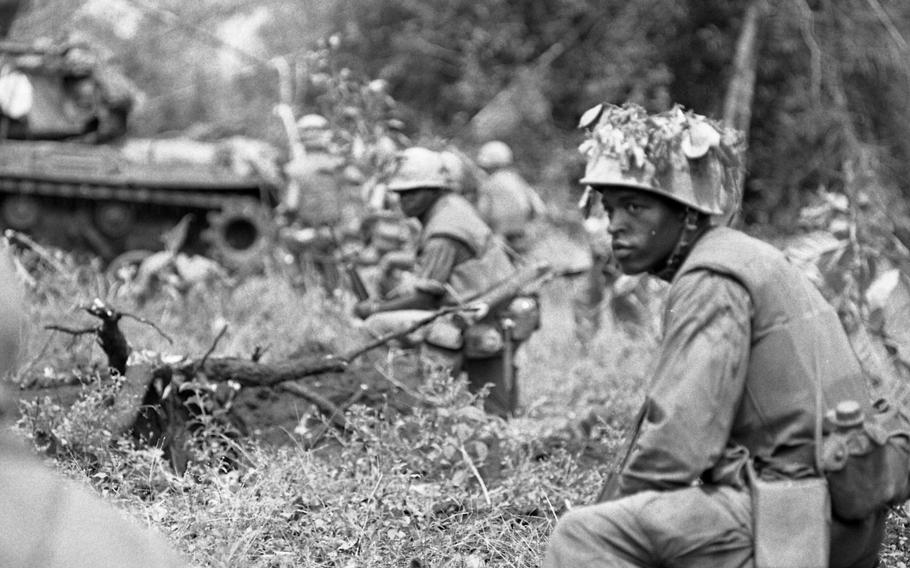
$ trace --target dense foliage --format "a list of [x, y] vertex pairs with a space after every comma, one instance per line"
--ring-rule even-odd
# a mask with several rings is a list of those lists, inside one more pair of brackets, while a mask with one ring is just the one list
[[[820, 188], [851, 193], [872, 184], [898, 196], [910, 162], [910, 123], [907, 31], [910, 27], [910, 4], [877, 0], [690, 0], [684, 1], [500, 0], [479, 3], [468, 0], [365, 0], [357, 2], [257, 2], [249, 0], [150, 3], [121, 0], [58, 3], [35, 1], [27, 14], [13, 28], [12, 37], [25, 39], [77, 29], [97, 39], [147, 94], [146, 104], [134, 124], [136, 131], [147, 132], [190, 128], [209, 134], [245, 132], [281, 141], [281, 130], [269, 111], [282, 95], [276, 61], [283, 60], [292, 66], [294, 104], [300, 112], [331, 106], [319, 100], [327, 70], [386, 81], [412, 136], [445, 136], [470, 150], [486, 136], [501, 137], [515, 146], [523, 167], [544, 185], [544, 193], [557, 201], [576, 180], [580, 161], [574, 150], [580, 137], [574, 128], [582, 111], [599, 102], [637, 102], [652, 111], [666, 110], [675, 102], [702, 114], [721, 118], [747, 9], [755, 4], [758, 14], [749, 136], [750, 156], [746, 189], [746, 221], [789, 229], [809, 194]], [[137, 24], [127, 32], [89, 7], [101, 3], [128, 12]], [[250, 36], [239, 48], [226, 41], [224, 34], [245, 19], [253, 27], [235, 28]], [[314, 65], [311, 53], [325, 47], [331, 36], [331, 55]]]

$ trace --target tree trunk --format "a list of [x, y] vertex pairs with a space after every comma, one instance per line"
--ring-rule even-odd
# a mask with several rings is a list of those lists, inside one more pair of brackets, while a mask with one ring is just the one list
[[765, 8], [765, 0], [753, 0], [747, 9], [743, 22], [743, 26], [737, 41], [733, 64], [733, 72], [725, 98], [723, 120], [725, 126], [735, 128], [747, 135], [749, 129], [756, 76], [758, 53], [757, 41], [759, 22]]

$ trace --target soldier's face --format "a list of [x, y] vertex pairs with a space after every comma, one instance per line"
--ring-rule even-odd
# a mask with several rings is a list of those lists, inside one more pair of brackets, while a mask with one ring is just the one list
[[411, 217], [418, 217], [428, 210], [435, 200], [437, 196], [437, 190], [432, 188], [420, 188], [416, 189], [398, 192], [398, 199], [400, 208], [405, 215]]
[[612, 238], [612, 252], [624, 274], [635, 274], [662, 268], [677, 244], [684, 226], [685, 208], [672, 201], [642, 190], [620, 187], [601, 188], [603, 205], [610, 218], [609, 232]]

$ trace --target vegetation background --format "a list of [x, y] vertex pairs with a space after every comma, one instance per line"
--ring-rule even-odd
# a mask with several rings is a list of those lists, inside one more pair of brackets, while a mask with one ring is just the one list
[[[317, 111], [363, 144], [371, 144], [374, 124], [398, 118], [411, 141], [444, 139], [470, 153], [490, 137], [505, 140], [515, 149], [520, 167], [566, 219], [580, 192], [577, 118], [594, 103], [634, 101], [656, 112], [677, 103], [747, 130], [750, 151], [742, 223], [745, 229], [779, 243], [821, 229], [838, 243], [835, 253], [823, 256], [818, 281], [853, 333], [870, 329], [900, 373], [902, 349], [886, 342], [866, 295], [878, 275], [893, 268], [906, 275], [908, 225], [906, 203], [910, 145], [910, 4], [896, 0], [553, 0], [348, 0], [33, 0], [11, 31], [12, 40], [67, 36], [88, 38], [131, 78], [143, 95], [130, 129], [136, 137], [180, 133], [206, 139], [242, 133], [285, 145], [284, 131], [271, 109], [282, 100], [301, 113]], [[196, 433], [200, 460], [184, 475], [173, 474], [156, 448], [134, 449], [98, 423], [105, 387], [91, 380], [80, 405], [68, 409], [43, 398], [28, 403], [22, 428], [54, 456], [54, 464], [164, 532], [197, 564], [207, 566], [536, 566], [555, 519], [567, 506], [590, 501], [614, 459], [640, 395], [656, 339], [659, 302], [641, 306], [639, 323], [616, 325], [610, 317], [592, 337], [577, 336], [571, 308], [576, 285], [551, 285], [544, 290], [544, 325], [521, 352], [524, 411], [509, 423], [478, 413], [469, 396], [445, 379], [418, 388], [434, 405], [392, 418], [374, 407], [355, 407], [350, 416], [358, 431], [317, 452], [293, 445], [276, 447], [228, 438], [214, 420]], [[346, 300], [299, 292], [278, 271], [188, 298], [163, 296], [144, 306], [134, 304], [101, 276], [73, 270], [42, 275], [32, 292], [32, 322], [19, 377], [90, 371], [101, 356], [88, 340], [75, 343], [41, 329], [43, 324], [81, 321], [72, 308], [97, 296], [153, 320], [173, 335], [181, 354], [200, 354], [210, 347], [217, 322], [231, 322], [218, 352], [241, 355], [268, 344], [270, 357], [281, 358], [317, 342], [339, 351], [358, 340]], [[544, 259], [563, 259], [567, 250], [586, 253], [577, 235], [556, 224], [543, 229], [535, 254]], [[897, 510], [891, 520], [883, 566], [906, 566], [907, 517]], [[176, 350], [146, 326], [123, 324], [133, 347], [164, 354]], [[212, 465], [226, 449], [243, 454], [246, 467], [225, 472]], [[388, 95], [377, 107], [366, 92]]]

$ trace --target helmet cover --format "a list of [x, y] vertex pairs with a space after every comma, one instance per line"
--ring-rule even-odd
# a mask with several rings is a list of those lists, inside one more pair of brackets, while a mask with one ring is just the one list
[[578, 150], [587, 158], [586, 172], [580, 183], [602, 189], [613, 186], [630, 187], [661, 195], [705, 214], [721, 217], [732, 216], [741, 203], [743, 174], [742, 157], [744, 143], [742, 134], [734, 129], [724, 128], [714, 121], [677, 106], [660, 114], [649, 114], [639, 105], [627, 104], [621, 107], [612, 105], [599, 105], [583, 114], [580, 127], [587, 129], [587, 137]]

